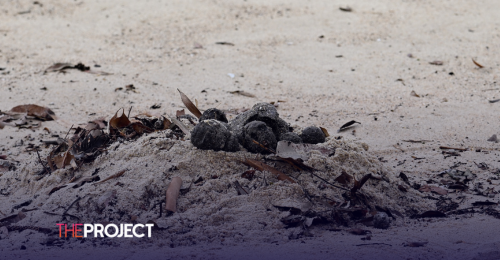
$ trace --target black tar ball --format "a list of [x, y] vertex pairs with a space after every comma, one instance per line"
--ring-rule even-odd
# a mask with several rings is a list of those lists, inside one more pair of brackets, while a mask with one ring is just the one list
[[326, 138], [323, 132], [320, 128], [314, 126], [310, 126], [305, 128], [302, 132], [301, 137], [303, 142], [306, 143], [314, 144], [321, 143], [325, 142]]
[[204, 120], [195, 126], [191, 133], [191, 141], [194, 146], [200, 149], [207, 150], [213, 150], [217, 151], [221, 150], [228, 151], [236, 151], [240, 149], [235, 139], [232, 135], [227, 124], [213, 119], [208, 120]]
[[297, 134], [293, 132], [287, 132], [289, 133], [285, 133], [280, 136], [280, 140], [283, 141], [289, 141], [297, 144], [302, 143], [302, 141], [301, 137]]
[[204, 120], [213, 119], [226, 123], [228, 123], [228, 121], [225, 114], [221, 110], [214, 108], [210, 108], [205, 111], [204, 111], [202, 115], [199, 119], [200, 122]]
[[268, 148], [275, 150], [277, 145], [276, 138], [271, 128], [261, 121], [252, 121], [244, 126], [244, 146], [248, 151], [256, 153], [270, 153], [266, 149], [255, 143], [252, 141], [254, 140]]

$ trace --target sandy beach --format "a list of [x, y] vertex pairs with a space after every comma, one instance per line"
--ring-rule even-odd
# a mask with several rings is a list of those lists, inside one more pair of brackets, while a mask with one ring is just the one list
[[[72, 214], [86, 221], [126, 222], [132, 220], [142, 223], [153, 219], [162, 229], [154, 240], [89, 239], [85, 240], [67, 239], [52, 243], [58, 236], [31, 229], [12, 231], [5, 222], [0, 221], [0, 259], [34, 258], [121, 259], [157, 258], [178, 259], [500, 259], [499, 196], [500, 173], [499, 144], [491, 136], [500, 134], [498, 126], [500, 99], [499, 63], [500, 57], [500, 2], [494, 1], [295, 1], [230, 0], [226, 1], [70, 1], [39, 1], [3, 1], [0, 5], [0, 116], [17, 105], [34, 104], [49, 108], [55, 113], [56, 121], [36, 121], [40, 127], [26, 128], [6, 125], [0, 132], [0, 220], [21, 213], [25, 217], [10, 225], [43, 227], [56, 230], [61, 217], [45, 213]], [[41, 142], [65, 137], [71, 127], [85, 127], [89, 121], [102, 117], [107, 121], [121, 108], [132, 115], [145, 114], [156, 116], [175, 117], [177, 111], [185, 108], [177, 89], [186, 94], [203, 111], [211, 107], [225, 111], [229, 120], [260, 102], [274, 103], [279, 116], [299, 133], [307, 126], [322, 126], [330, 135], [322, 149], [338, 148], [336, 156], [328, 156], [313, 150], [305, 163], [320, 170], [331, 181], [344, 170], [358, 179], [370, 172], [388, 182], [371, 180], [363, 190], [373, 197], [373, 202], [401, 212], [386, 230], [363, 224], [312, 226], [308, 235], [299, 227], [287, 228], [279, 220], [288, 215], [275, 207], [278, 200], [297, 205], [307, 200], [301, 193], [305, 188], [327, 197], [343, 198], [340, 190], [330, 187], [325, 190], [317, 178], [297, 174], [300, 187], [270, 178], [272, 185], [262, 186], [261, 181], [243, 179], [240, 175], [250, 168], [230, 158], [263, 158], [243, 150], [237, 153], [205, 151], [194, 148], [189, 139], [175, 140], [162, 131], [114, 143], [93, 161], [75, 169], [69, 166], [42, 177], [35, 175], [43, 168], [33, 147], [39, 146], [39, 154], [44, 161], [54, 147]], [[183, 179], [185, 189], [195, 187], [178, 197], [179, 213], [166, 217], [157, 206], [171, 180], [175, 175]], [[101, 180], [126, 168], [124, 176], [99, 184], [85, 184], [73, 189], [72, 183], [98, 174]], [[84, 64], [89, 70], [45, 71], [55, 63]], [[410, 211], [419, 214], [426, 210], [446, 212], [446, 218], [410, 218]], [[240, 197], [231, 185], [236, 180], [254, 192]], [[352, 228], [368, 229], [372, 234], [361, 236], [350, 234]], [[340, 126], [352, 120], [361, 123], [338, 133]], [[456, 180], [464, 178], [466, 185], [458, 189]], [[426, 185], [436, 187], [433, 192], [420, 189]], [[83, 198], [73, 207], [67, 208], [77, 198]], [[200, 186], [194, 184], [199, 177], [205, 180]]]

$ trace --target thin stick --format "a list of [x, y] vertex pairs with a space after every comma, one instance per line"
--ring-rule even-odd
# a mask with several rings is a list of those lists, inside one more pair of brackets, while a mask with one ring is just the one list
[[127, 117], [129, 118], [130, 116], [131, 111], [133, 106], [131, 106], [128, 113]]
[[39, 154], [38, 149], [35, 149], [36, 152], [40, 163], [44, 168], [47, 173], [51, 173], [50, 172], [43, 163], [41, 159]]
[[72, 128], [73, 128], [74, 124], [73, 124], [68, 131], [64, 139], [66, 139], [68, 135]]
[[311, 173], [312, 175], [318, 178], [328, 184], [334, 187], [344, 190], [349, 191], [349, 189], [344, 188], [333, 184], [322, 178], [312, 172]]

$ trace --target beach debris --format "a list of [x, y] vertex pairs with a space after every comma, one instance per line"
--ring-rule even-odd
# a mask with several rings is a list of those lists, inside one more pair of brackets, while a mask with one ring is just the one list
[[216, 42], [215, 44], [220, 45], [235, 46], [235, 44], [229, 42], [225, 42], [224, 41], [220, 42]]
[[324, 132], [318, 127], [314, 126], [310, 126], [305, 128], [302, 132], [300, 136], [303, 142], [306, 143], [314, 144], [323, 143], [327, 140], [326, 139]]
[[[129, 126], [131, 122], [130, 121], [126, 115], [125, 116], [124, 109], [122, 108], [120, 108], [110, 120], [109, 123], [110, 124], [110, 128], [118, 129], [119, 128], [123, 128]], [[118, 113], [121, 109], [122, 110], [122, 114], [119, 118], [118, 116]]]
[[322, 127], [319, 127], [322, 131], [324, 133], [325, 137], [329, 137], [330, 136], [326, 128]]
[[287, 175], [280, 171], [262, 162], [255, 160], [251, 159], [247, 159], [244, 161], [242, 161], [242, 163], [257, 170], [262, 171], [267, 171], [277, 176], [278, 180], [287, 181], [291, 183], [296, 183], [296, 181], [292, 179]]
[[419, 95], [418, 95], [413, 89], [410, 94], [410, 96], [419, 97], [421, 96]]
[[227, 75], [232, 79], [236, 76], [232, 73], [228, 73]]
[[379, 180], [371, 174], [367, 174], [361, 178], [362, 179], [358, 181], [354, 179], [354, 185], [352, 189], [351, 187], [351, 194], [353, 194], [361, 188], [370, 178]]
[[490, 200], [485, 200], [487, 201], [477, 201], [472, 203], [473, 206], [487, 206], [498, 205], [499, 203], [488, 201]]
[[429, 243], [427, 242], [406, 242], [408, 243], [403, 243], [403, 246], [406, 247], [422, 247], [426, 245], [427, 244]]
[[181, 99], [183, 103], [190, 112], [198, 118], [199, 118], [203, 115], [202, 114], [199, 110], [185, 94], [178, 89], [177, 89], [181, 96]]
[[221, 122], [228, 123], [228, 121], [226, 116], [224, 112], [216, 108], [210, 108], [206, 110], [205, 110], [199, 119], [200, 122], [204, 120], [213, 119]]
[[150, 108], [151, 109], [157, 109], [161, 108], [161, 103], [157, 103], [153, 104]]
[[436, 61], [429, 62], [429, 64], [433, 65], [440, 66], [444, 64], [442, 61], [434, 60]]
[[242, 184], [240, 184], [237, 180], [233, 182], [233, 184], [239, 196], [240, 195], [246, 195], [250, 193], [240, 185]]
[[241, 176], [243, 178], [247, 178], [245, 179], [252, 180], [254, 178], [255, 174], [255, 170], [248, 170], [244, 172]]
[[28, 104], [26, 105], [20, 105], [15, 107], [11, 109], [11, 112], [18, 113], [23, 113], [27, 115], [28, 116], [32, 116], [40, 120], [47, 121], [55, 120], [55, 114], [51, 109], [37, 105], [33, 104]]
[[341, 175], [339, 175], [336, 179], [335, 177], [335, 182], [342, 184], [347, 186], [352, 182], [353, 178], [352, 176], [348, 174], [344, 171], [342, 171]]
[[195, 126], [191, 132], [191, 143], [196, 147], [203, 150], [228, 151], [234, 152], [240, 150], [238, 142], [229, 129], [229, 127], [226, 123], [212, 119], [202, 121]]
[[430, 192], [435, 193], [440, 195], [444, 195], [448, 194], [448, 191], [442, 188], [434, 186], [429, 185], [425, 185], [421, 187], [420, 187], [419, 191], [422, 192]]
[[341, 126], [337, 132], [339, 133], [348, 129], [352, 127], [353, 127], [353, 125], [357, 123], [360, 124], [362, 123], [352, 120], [348, 122]]
[[179, 177], [173, 177], [166, 191], [166, 204], [165, 209], [167, 210], [167, 214], [178, 211], [177, 210], [177, 199], [179, 195], [180, 189], [182, 185], [182, 179]]
[[[268, 147], [274, 149], [277, 145], [277, 141], [275, 136], [271, 128], [261, 121], [252, 121], [245, 125], [244, 130], [244, 140], [243, 145], [248, 151], [256, 153], [260, 153], [265, 154], [270, 152]], [[255, 144], [254, 140], [259, 143], [260, 144]], [[261, 143], [264, 147], [260, 146]]]
[[122, 170], [112, 175], [101, 181], [94, 183], [96, 184], [100, 184], [109, 180], [120, 177], [121, 176], [127, 171], [129, 170], [127, 169], [123, 169], [125, 170]]
[[52, 72], [66, 73], [68, 71], [66, 70], [75, 69], [84, 72], [100, 75], [111, 75], [111, 73], [100, 71], [95, 71], [91, 70], [89, 66], [84, 65], [83, 63], [79, 63], [75, 65], [74, 65], [70, 63], [55, 63], [44, 70], [44, 74]]
[[0, 220], [0, 226], [7, 226], [13, 223], [16, 223], [26, 218], [26, 214], [22, 211], [19, 212], [19, 213], [5, 217], [1, 219]]
[[487, 102], [492, 103], [496, 103], [500, 101], [500, 99], [493, 99], [495, 100], [490, 100]]
[[446, 217], [448, 216], [444, 213], [439, 211], [427, 211], [423, 213], [418, 215], [413, 216], [413, 218], [439, 218]]
[[[62, 169], [66, 167], [65, 166], [74, 164], [74, 159], [75, 157], [68, 151], [67, 151], [61, 155], [58, 155], [53, 158], [53, 161], [56, 166], [58, 169]], [[76, 163], [75, 166], [74, 168], [76, 168]], [[72, 162], [73, 161], [73, 164]]]
[[388, 229], [391, 223], [391, 218], [384, 212], [377, 212], [373, 217], [373, 225], [375, 228], [382, 229]]
[[365, 235], [373, 233], [369, 230], [366, 230], [358, 228], [353, 228], [348, 230], [346, 230], [350, 233], [354, 235]]
[[425, 144], [427, 142], [434, 142], [431, 140], [413, 140], [409, 139], [411, 140], [401, 140], [404, 142], [416, 143], [420, 143]]
[[352, 12], [352, 8], [348, 6], [344, 6], [346, 7], [339, 7], [339, 11], [340, 10], [344, 12]]
[[487, 141], [498, 143], [499, 141], [496, 134], [493, 134], [489, 139], [488, 137]]
[[472, 58], [472, 62], [478, 67], [481, 68], [485, 67], [477, 62]]
[[241, 90], [236, 90], [238, 91], [229, 91], [230, 94], [232, 94], [244, 96], [253, 98], [256, 97], [255, 95]]

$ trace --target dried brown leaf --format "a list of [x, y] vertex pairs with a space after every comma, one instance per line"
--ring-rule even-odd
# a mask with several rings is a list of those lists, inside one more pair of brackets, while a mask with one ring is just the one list
[[58, 155], [53, 159], [55, 164], [57, 168], [61, 169], [68, 165], [70, 165], [72, 160], [74, 159], [74, 156], [68, 151], [61, 155]]
[[178, 89], [177, 89], [179, 92], [181, 96], [181, 99], [184, 104], [189, 111], [198, 118], [200, 118], [202, 114], [199, 110], [185, 94]]
[[373, 177], [372, 174], [368, 174], [364, 176], [363, 176], [360, 181], [354, 180], [354, 184], [355, 183], [352, 189], [351, 188], [351, 193], [355, 193], [357, 190], [361, 189], [361, 187], [365, 184], [367, 180]]
[[178, 118], [184, 115], [185, 115], [185, 110], [183, 109], [181, 110], [177, 110], [176, 113], [176, 117]]
[[348, 232], [355, 235], [364, 235], [369, 234], [372, 232], [368, 230], [364, 230], [359, 228], [352, 228], [354, 229], [349, 229]]
[[329, 137], [330, 136], [326, 128], [322, 127], [320, 127], [320, 128], [324, 134], [326, 136], [324, 137]]
[[418, 95], [413, 89], [410, 94], [412, 96], [416, 97], [420, 97], [420, 95]]
[[[109, 123], [111, 128], [116, 128], [114, 129], [122, 128], [127, 126], [131, 123], [127, 116], [125, 115], [124, 110], [123, 108], [121, 108], [120, 108], [110, 120]], [[117, 115], [120, 110], [120, 109], [123, 111], [122, 115], [119, 117], [117, 117]]]
[[346, 171], [342, 171], [341, 175], [336, 178], [335, 181], [344, 185], [347, 185], [351, 183], [353, 179], [353, 177], [345, 172]]
[[25, 113], [29, 116], [33, 116], [41, 120], [45, 120], [49, 121], [55, 119], [55, 114], [51, 109], [33, 104], [29, 104], [27, 105], [23, 105], [17, 106], [11, 109], [11, 112], [21, 113]]
[[154, 130], [146, 126], [140, 122], [134, 122], [129, 125], [134, 129], [134, 130], [136, 133], [141, 134], [146, 133], [150, 133], [154, 132]]
[[442, 188], [434, 186], [427, 185], [423, 185], [419, 190], [419, 191], [424, 192], [432, 192], [441, 195], [445, 195], [449, 192], [448, 191]]

